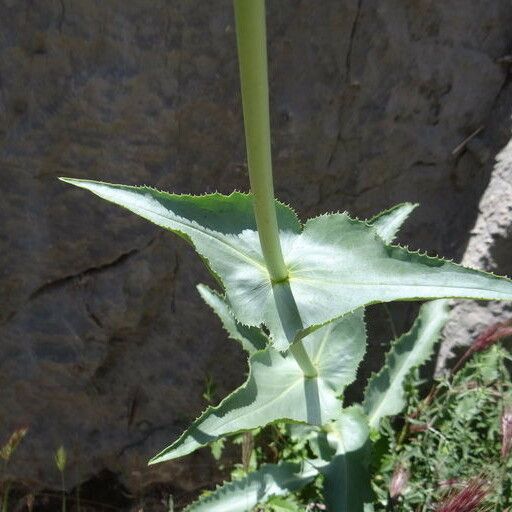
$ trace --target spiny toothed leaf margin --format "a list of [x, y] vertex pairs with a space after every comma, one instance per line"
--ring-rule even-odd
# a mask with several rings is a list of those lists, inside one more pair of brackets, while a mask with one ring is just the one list
[[249, 474], [244, 478], [225, 483], [187, 507], [183, 512], [247, 512], [253, 509], [256, 505], [264, 503], [274, 496], [283, 496], [300, 489], [313, 481], [318, 474], [317, 470], [307, 462], [303, 464], [288, 463], [274, 464], [266, 464], [256, 471]]
[[370, 428], [378, 428], [380, 421], [383, 417], [399, 414], [402, 410], [406, 403], [405, 392], [403, 387], [405, 380], [412, 370], [420, 366], [430, 359], [433, 353], [434, 347], [448, 318], [448, 300], [436, 300], [423, 305], [410, 331], [393, 341], [390, 349], [386, 356], [384, 365], [381, 370], [370, 378], [364, 394], [363, 407], [369, 419]]

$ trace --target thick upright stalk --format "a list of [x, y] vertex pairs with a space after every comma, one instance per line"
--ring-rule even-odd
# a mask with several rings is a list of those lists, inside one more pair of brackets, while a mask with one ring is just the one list
[[[251, 189], [254, 197], [254, 209], [260, 242], [267, 269], [273, 285], [288, 280], [288, 272], [283, 257], [280, 243], [274, 196], [271, 153], [268, 81], [266, 35], [265, 0], [234, 0], [238, 49], [248, 164]], [[300, 340], [290, 345], [290, 351], [306, 376], [315, 377], [317, 372]], [[301, 317], [297, 317], [299, 324]]]
[[317, 370], [313, 364], [303, 345], [302, 341], [299, 340], [292, 344], [289, 349], [294, 358], [302, 370], [305, 376], [312, 378], [316, 377], [318, 374]]
[[271, 153], [268, 84], [266, 37], [265, 0], [234, 0], [242, 95], [248, 164], [251, 189], [254, 196], [254, 209], [262, 251], [271, 280], [277, 282], [286, 280], [288, 273], [283, 257], [280, 243], [274, 198]]

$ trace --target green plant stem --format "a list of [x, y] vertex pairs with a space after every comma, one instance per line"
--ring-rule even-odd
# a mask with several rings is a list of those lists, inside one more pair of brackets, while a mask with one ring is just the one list
[[[2, 512], [8, 512], [8, 505], [11, 482], [8, 479], [4, 484], [4, 488], [2, 500]], [[8, 462], [8, 457], [5, 461], [4, 459], [3, 468], [3, 473], [6, 474]]]
[[61, 472], [61, 476], [62, 494], [62, 512], [66, 512], [66, 490], [65, 483], [64, 474], [65, 473]]
[[280, 243], [274, 197], [271, 154], [269, 104], [267, 60], [265, 6], [265, 0], [234, 0], [243, 110], [250, 184], [254, 199], [254, 209], [263, 256], [272, 282], [279, 282], [288, 279], [288, 272], [283, 257]]
[[[272, 170], [267, 58], [265, 6], [265, 0], [234, 0], [243, 110], [250, 184], [254, 199], [254, 209], [260, 242], [267, 269], [273, 284], [288, 280], [288, 270], [284, 261], [279, 236], [275, 204]], [[313, 377], [318, 374], [300, 340], [291, 345], [290, 351], [306, 376]]]
[[303, 343], [299, 340], [291, 345], [289, 350], [302, 370], [306, 377], [314, 378], [318, 375], [317, 370], [312, 363], [310, 358], [305, 349]]
[[11, 483], [8, 481], [5, 486], [5, 489], [2, 502], [2, 512], [8, 512], [8, 506], [10, 490]]

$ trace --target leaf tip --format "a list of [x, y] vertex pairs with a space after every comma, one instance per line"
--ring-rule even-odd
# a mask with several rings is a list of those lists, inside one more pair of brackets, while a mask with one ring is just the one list
[[70, 183], [74, 183], [74, 181], [77, 181], [73, 178], [66, 177], [60, 176], [56, 178], [63, 182]]
[[161, 454], [157, 454], [148, 461], [147, 464], [149, 466], [153, 466], [157, 464], [161, 463], [169, 459], [164, 458]]
[[88, 183], [87, 182], [91, 183], [95, 183], [91, 180], [84, 179], [65, 177], [59, 176], [58, 179], [59, 180], [66, 183], [79, 187], [83, 188], [87, 188], [86, 187]]

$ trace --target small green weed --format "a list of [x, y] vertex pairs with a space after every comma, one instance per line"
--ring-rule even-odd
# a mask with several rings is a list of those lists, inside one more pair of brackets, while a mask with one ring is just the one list
[[59, 472], [61, 476], [62, 498], [62, 512], [66, 512], [66, 494], [65, 475], [65, 471], [67, 464], [67, 454], [65, 448], [61, 445], [57, 450], [55, 454], [55, 463]]

